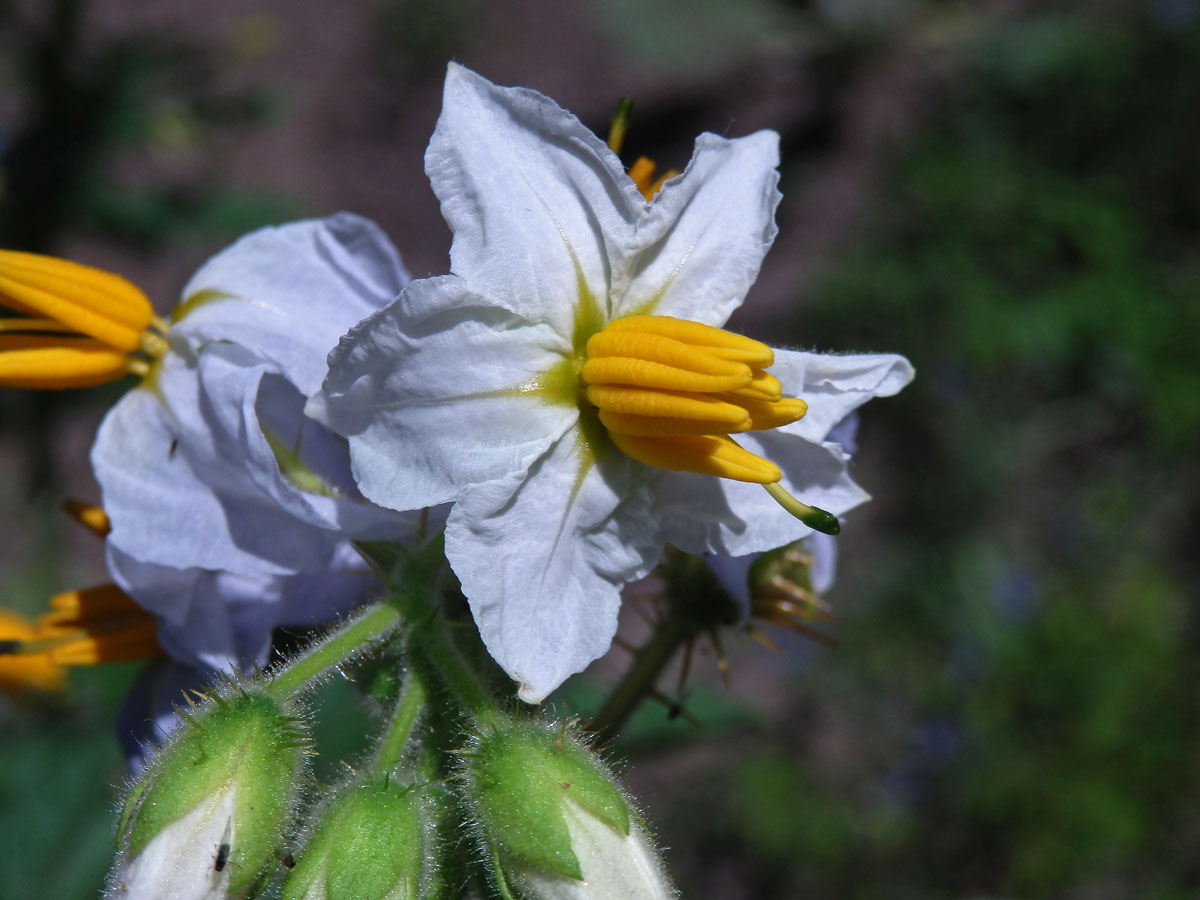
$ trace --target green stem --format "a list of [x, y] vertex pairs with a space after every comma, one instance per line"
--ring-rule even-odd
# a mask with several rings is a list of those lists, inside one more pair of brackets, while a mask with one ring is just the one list
[[601, 744], [608, 742], [652, 691], [660, 675], [678, 650], [695, 633], [691, 624], [672, 609], [657, 625], [649, 641], [636, 651], [632, 665], [615, 687], [601, 708], [588, 724], [587, 729], [596, 735]]
[[416, 668], [410, 668], [407, 674], [390, 723], [379, 743], [373, 770], [376, 775], [383, 776], [390, 772], [400, 760], [426, 703], [428, 694], [423, 676]]
[[474, 672], [466, 663], [457, 647], [447, 639], [440, 618], [428, 618], [420, 627], [414, 627], [409, 636], [410, 649], [456, 701], [465, 713], [482, 726], [497, 722], [500, 714], [491, 695]]
[[265, 688], [267, 694], [279, 700], [284, 700], [306, 687], [309, 683], [330, 668], [344, 662], [359, 652], [368, 644], [389, 636], [403, 621], [400, 611], [388, 603], [376, 603], [365, 609], [273, 676]]

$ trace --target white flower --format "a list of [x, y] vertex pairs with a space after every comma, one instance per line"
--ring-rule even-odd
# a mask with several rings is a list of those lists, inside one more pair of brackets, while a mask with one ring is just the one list
[[[868, 499], [847, 474], [844, 451], [825, 439], [832, 426], [867, 399], [898, 392], [913, 375], [905, 359], [888, 355], [830, 356], [784, 351], [691, 323], [719, 327], [743, 300], [775, 235], [777, 135], [766, 131], [735, 140], [702, 134], [687, 170], [647, 203], [607, 147], [571, 115], [534, 90], [501, 88], [454, 64], [446, 78], [444, 107], [426, 155], [426, 168], [454, 236], [450, 276], [415, 281], [392, 305], [353, 328], [330, 357], [330, 374], [308, 408], [349, 440], [354, 475], [365, 497], [399, 510], [453, 501], [445, 544], [489, 651], [517, 682], [521, 698], [536, 702], [607, 649], [614, 633], [621, 585], [648, 572], [668, 541], [688, 552], [740, 555], [781, 545], [811, 533], [759, 486], [771, 482], [836, 515]], [[694, 401], [716, 410], [709, 437], [638, 437], [634, 419], [663, 434], [695, 427]], [[665, 334], [680, 362], [660, 379], [646, 347]], [[737, 435], [744, 453], [721, 433], [781, 425]], [[762, 371], [767, 365], [792, 397], [778, 402], [780, 385]], [[751, 478], [754, 484], [712, 477], [712, 473]]]
[[369, 581], [348, 540], [402, 538], [412, 533], [418, 517], [382, 509], [364, 500], [352, 481], [345, 441], [302, 413], [307, 397], [321, 385], [327, 353], [350, 325], [389, 302], [409, 281], [394, 249], [374, 224], [353, 215], [341, 215], [255, 231], [209, 261], [191, 279], [165, 333], [167, 349], [141, 384], [123, 397], [105, 417], [92, 450], [92, 462], [112, 529], [108, 537], [109, 568], [118, 584], [143, 606], [158, 615], [163, 646], [182, 660], [225, 669], [264, 659], [273, 627], [325, 621], [362, 599]]

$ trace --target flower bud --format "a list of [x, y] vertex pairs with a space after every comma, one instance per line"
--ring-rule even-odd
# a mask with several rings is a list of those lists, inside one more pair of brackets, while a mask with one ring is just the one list
[[636, 812], [613, 779], [594, 755], [564, 730], [524, 722], [480, 738], [465, 767], [468, 799], [503, 895], [510, 885], [518, 887], [522, 896], [542, 900], [562, 898], [622, 898], [626, 900], [673, 897], [674, 893]]
[[432, 862], [430, 808], [418, 789], [401, 786], [387, 779], [352, 784], [332, 801], [283, 884], [282, 900], [408, 900], [428, 896]]
[[125, 849], [111, 878], [109, 897], [137, 900], [212, 900], [247, 897], [266, 877], [283, 828], [291, 815], [293, 792], [307, 739], [303, 724], [286, 712], [279, 702], [262, 693], [246, 692], [215, 699], [209, 709], [180, 728], [131, 789], [125, 801], [118, 826], [119, 843]]

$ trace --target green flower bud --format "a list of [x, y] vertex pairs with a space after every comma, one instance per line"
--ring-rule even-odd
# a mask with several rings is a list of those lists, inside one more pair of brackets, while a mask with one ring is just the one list
[[516, 723], [506, 730], [482, 736], [465, 764], [466, 792], [502, 894], [516, 887], [522, 896], [539, 900], [554, 898], [667, 898], [675, 895], [636, 812], [611, 775], [594, 755], [565, 730], [532, 723]]
[[126, 797], [118, 827], [119, 845], [124, 849], [110, 880], [110, 897], [140, 900], [212, 900], [247, 897], [266, 880], [275, 849], [292, 812], [293, 790], [304, 755], [307, 738], [302, 723], [287, 713], [279, 702], [259, 692], [245, 692], [215, 699], [204, 713], [188, 721], [160, 753]]
[[349, 785], [329, 806], [283, 884], [282, 900], [414, 900], [429, 895], [432, 862], [430, 805], [417, 788], [407, 788], [385, 779]]

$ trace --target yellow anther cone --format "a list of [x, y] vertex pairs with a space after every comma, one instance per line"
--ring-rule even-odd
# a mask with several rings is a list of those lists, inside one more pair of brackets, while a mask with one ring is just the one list
[[742, 407], [710, 395], [645, 389], [615, 385], [589, 385], [587, 389], [587, 399], [600, 410], [632, 415], [701, 420], [724, 423], [727, 428], [737, 428], [748, 421], [748, 415]]
[[101, 663], [148, 658], [162, 652], [156, 638], [155, 620], [114, 584], [103, 584], [92, 587], [58, 594], [50, 599], [51, 611], [39, 618], [37, 637], [46, 646], [44, 651], [53, 662], [62, 665], [92, 665]]
[[[0, 689], [12, 693], [31, 691], [53, 691], [61, 689], [65, 680], [65, 674], [62, 668], [54, 663], [44, 654], [18, 654], [0, 653]], [[36, 638], [36, 627], [27, 619], [11, 611], [0, 610], [0, 647], [18, 645]]]
[[774, 363], [774, 352], [766, 344], [728, 331], [699, 323], [667, 316], [640, 315], [615, 319], [605, 327], [604, 332], [618, 332], [633, 331], [664, 336], [686, 344], [704, 348], [713, 355], [723, 359], [744, 363], [754, 368], [765, 368]]
[[737, 481], [764, 484], [780, 481], [781, 472], [774, 464], [745, 450], [726, 437], [710, 435], [692, 435], [654, 438], [609, 434], [617, 447], [632, 458], [659, 468], [675, 471], [688, 471]]
[[98, 341], [85, 338], [66, 338], [43, 335], [0, 334], [0, 386], [30, 389], [61, 389], [93, 386], [120, 378], [136, 369], [136, 363], [127, 354]]
[[133, 352], [141, 347], [143, 333], [153, 321], [153, 308], [143, 292], [124, 278], [102, 270], [56, 258], [14, 251], [0, 251], [0, 305], [37, 317], [54, 320], [74, 331], [91, 337], [118, 350]]

